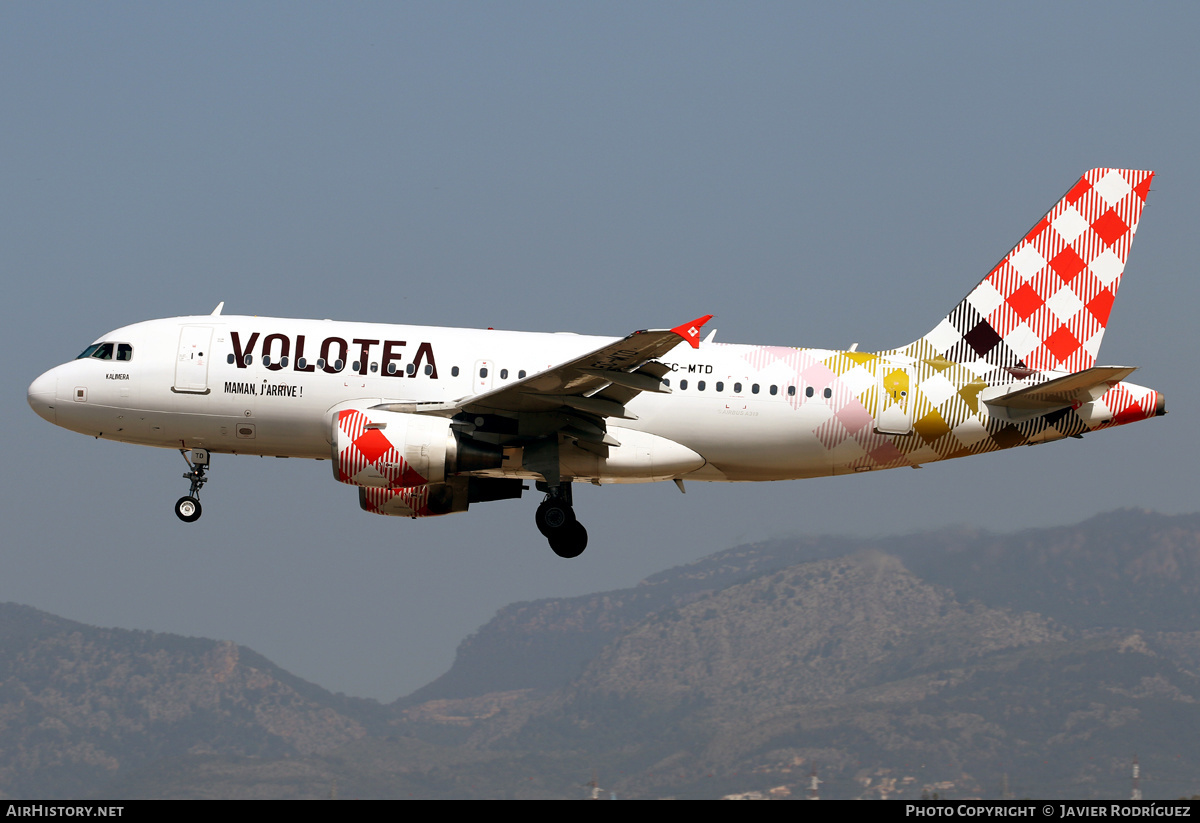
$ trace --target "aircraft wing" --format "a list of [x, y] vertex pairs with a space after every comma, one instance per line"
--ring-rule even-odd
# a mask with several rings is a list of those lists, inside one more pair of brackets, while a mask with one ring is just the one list
[[1038, 384], [1004, 392], [991, 397], [987, 397], [987, 390], [979, 396], [982, 401], [994, 406], [1001, 406], [1015, 409], [1048, 410], [1092, 402], [1135, 371], [1137, 367], [1109, 366], [1098, 366]]
[[699, 348], [701, 328], [713, 315], [707, 315], [671, 329], [638, 331], [586, 354], [490, 391], [460, 399], [452, 403], [426, 404], [384, 404], [388, 410], [449, 416], [462, 412], [477, 414], [576, 411], [604, 418], [636, 419], [624, 409], [627, 402], [643, 391], [667, 393], [671, 390], [661, 382], [667, 367], [653, 362], [685, 341], [694, 348]]

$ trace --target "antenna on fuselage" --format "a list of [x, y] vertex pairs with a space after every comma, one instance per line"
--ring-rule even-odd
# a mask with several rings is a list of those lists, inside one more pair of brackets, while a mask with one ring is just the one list
[[224, 301], [221, 301], [211, 313], [211, 316], [220, 316], [224, 305]]

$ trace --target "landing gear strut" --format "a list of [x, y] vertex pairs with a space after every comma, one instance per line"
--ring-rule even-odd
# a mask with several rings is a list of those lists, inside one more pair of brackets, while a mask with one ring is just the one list
[[560, 557], [573, 558], [581, 554], [587, 546], [588, 532], [577, 520], [572, 506], [570, 482], [551, 487], [545, 487], [547, 494], [545, 499], [539, 506], [535, 515], [535, 522], [539, 531], [546, 537], [552, 550]]
[[180, 453], [188, 464], [190, 470], [183, 475], [184, 479], [190, 480], [191, 484], [189, 495], [181, 498], [175, 503], [175, 513], [182, 521], [190, 523], [198, 520], [202, 513], [202, 509], [199, 499], [200, 488], [207, 482], [206, 472], [209, 465], [209, 452], [205, 449], [192, 449], [190, 460], [185, 449], [180, 449]]

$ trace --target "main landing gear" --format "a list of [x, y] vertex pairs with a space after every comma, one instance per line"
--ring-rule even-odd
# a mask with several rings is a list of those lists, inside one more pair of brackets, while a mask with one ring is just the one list
[[190, 460], [185, 449], [180, 449], [180, 453], [188, 463], [189, 471], [182, 477], [191, 481], [190, 495], [180, 498], [175, 504], [175, 513], [182, 521], [190, 523], [199, 519], [202, 513], [202, 508], [198, 498], [200, 489], [207, 481], [206, 472], [209, 465], [209, 452], [205, 449], [192, 449]]
[[570, 483], [564, 483], [557, 486], [547, 488], [547, 496], [537, 509], [535, 520], [538, 529], [547, 539], [552, 550], [560, 557], [569, 558], [577, 557], [586, 549], [588, 537], [587, 531], [577, 520], [572, 506]]

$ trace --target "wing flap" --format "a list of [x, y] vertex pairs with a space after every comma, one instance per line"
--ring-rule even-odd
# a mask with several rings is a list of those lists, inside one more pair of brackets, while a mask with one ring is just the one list
[[[623, 404], [627, 403], [643, 391], [658, 393], [670, 393], [671, 389], [662, 382], [661, 378], [670, 372], [669, 368], [660, 362], [652, 361], [631, 372], [603, 372], [597, 371], [597, 375], [612, 379], [611, 383], [591, 396], [614, 401]], [[633, 388], [626, 378], [646, 381], [639, 384], [647, 388]]]
[[582, 369], [584, 373], [590, 376], [600, 378], [605, 381], [639, 392], [670, 393], [670, 389], [663, 384], [662, 380], [640, 371], [628, 372], [614, 370]]

